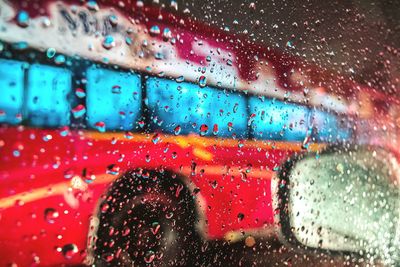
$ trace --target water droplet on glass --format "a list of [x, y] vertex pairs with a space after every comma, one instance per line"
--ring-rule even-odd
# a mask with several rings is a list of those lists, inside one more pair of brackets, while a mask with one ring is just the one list
[[148, 164], [151, 160], [151, 159], [150, 155], [146, 155], [145, 158], [145, 160]]
[[115, 26], [118, 24], [118, 17], [115, 15], [113, 14], [109, 16], [109, 20], [112, 25]]
[[66, 61], [66, 59], [64, 55], [57, 55], [54, 60], [55, 64], [60, 65], [65, 63]]
[[65, 258], [69, 260], [73, 258], [73, 256], [77, 254], [78, 252], [78, 247], [74, 244], [67, 244], [62, 247], [62, 253]]
[[72, 109], [72, 113], [75, 119], [76, 118], [81, 118], [86, 113], [86, 109], [84, 105], [80, 104], [79, 105]]
[[121, 86], [117, 85], [113, 85], [115, 86], [112, 86], [112, 93], [115, 94], [121, 94], [121, 88], [122, 90]]
[[159, 223], [157, 222], [153, 222], [151, 228], [151, 232], [155, 235], [158, 233], [161, 227]]
[[99, 7], [96, 1], [94, 0], [89, 0], [86, 4], [86, 6], [89, 10], [94, 11], [98, 11], [99, 9]]
[[180, 77], [176, 78], [176, 82], [180, 83], [184, 81], [185, 80], [184, 76], [178, 76]]
[[159, 134], [157, 133], [153, 136], [152, 141], [155, 145], [156, 144], [160, 141], [161, 138]]
[[106, 124], [104, 122], [100, 121], [95, 123], [95, 128], [100, 132], [105, 132], [106, 130]]
[[179, 135], [181, 131], [181, 125], [180, 127], [179, 125], [174, 128], [174, 133], [175, 135]]
[[172, 33], [170, 29], [169, 28], [165, 28], [163, 31], [163, 35], [162, 33], [163, 39], [165, 41], [167, 41], [172, 38]]
[[54, 208], [48, 208], [46, 209], [45, 209], [44, 213], [44, 217], [47, 222], [51, 224], [55, 223], [56, 220], [59, 216], [58, 210], [57, 212]]
[[208, 130], [208, 126], [205, 124], [204, 124], [200, 126], [200, 134], [201, 136], [205, 136], [207, 134]]
[[75, 95], [79, 98], [84, 98], [86, 95], [85, 90], [81, 88], [77, 88], [75, 91]]
[[213, 134], [216, 135], [217, 135], [219, 131], [218, 128], [218, 124], [214, 124], [213, 129]]
[[53, 58], [54, 57], [56, 53], [56, 49], [54, 48], [48, 48], [46, 52], [46, 56], [49, 58]]
[[126, 133], [125, 131], [124, 137], [129, 140], [132, 139], [133, 139], [133, 133], [128, 131]]
[[73, 177], [74, 173], [74, 171], [70, 169], [69, 169], [65, 171], [64, 174], [64, 178], [67, 179], [71, 179]]
[[17, 24], [21, 27], [28, 27], [29, 25], [30, 19], [29, 15], [26, 11], [22, 10], [18, 12], [16, 20], [17, 20]]
[[144, 259], [144, 261], [148, 264], [152, 263], [155, 258], [155, 252], [151, 250], [150, 250], [146, 252]]
[[68, 135], [70, 131], [69, 132], [69, 127], [67, 126], [63, 126], [60, 130], [60, 136], [64, 137]]
[[108, 50], [115, 46], [115, 41], [113, 36], [109, 35], [107, 35], [104, 39], [102, 44], [104, 48]]
[[159, 35], [160, 34], [160, 30], [159, 26], [155, 25], [151, 27], [150, 30], [150, 35], [154, 37], [155, 36]]
[[201, 86], [202, 88], [206, 86], [207, 84], [207, 80], [205, 76], [200, 76], [199, 81], [200, 88]]

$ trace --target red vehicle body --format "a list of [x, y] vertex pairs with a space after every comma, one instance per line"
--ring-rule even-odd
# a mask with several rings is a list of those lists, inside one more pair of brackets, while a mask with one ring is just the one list
[[[0, 265], [15, 263], [19, 266], [39, 265], [81, 264], [87, 256], [87, 245], [91, 219], [97, 211], [99, 201], [116, 178], [130, 169], [168, 170], [186, 177], [184, 184], [191, 190], [200, 189], [195, 199], [204, 238], [213, 239], [232, 238], [236, 232], [270, 232], [274, 222], [274, 213], [271, 203], [271, 179], [281, 163], [293, 153], [304, 151], [304, 142], [295, 141], [205, 137], [196, 134], [178, 135], [159, 133], [147, 133], [101, 132], [94, 130], [74, 128], [49, 129], [25, 126], [3, 124], [0, 130]], [[1, 24], [9, 30], [0, 34], [0, 39], [7, 43], [27, 42], [30, 48], [44, 52], [48, 47], [55, 47], [58, 52], [69, 55], [77, 54], [92, 61], [118, 65], [138, 71], [172, 77], [185, 76], [186, 81], [198, 82], [203, 75], [207, 76], [207, 84], [282, 99], [288, 98], [295, 103], [304, 103], [305, 87], [309, 88], [306, 106], [324, 106], [328, 109], [349, 116], [354, 114], [354, 105], [358, 105], [359, 98], [356, 94], [352, 104], [337, 96], [347, 96], [357, 86], [343, 78], [333, 77], [296, 59], [250, 43], [244, 38], [231, 35], [153, 7], [139, 7], [124, 1], [98, 1], [97, 6], [82, 5], [80, 1], [68, 1], [64, 3], [45, 1], [10, 2], [1, 2], [1, 6], [15, 11], [1, 18]], [[149, 36], [147, 48], [166, 43], [161, 34], [151, 35], [151, 27], [157, 25], [162, 30], [169, 26], [172, 36], [180, 36], [167, 60], [181, 64], [172, 65], [145, 55], [140, 61], [121, 56], [116, 51], [125, 45], [115, 38], [111, 49], [102, 46], [102, 37], [89, 37], [97, 42], [92, 46], [81, 36], [69, 37], [68, 33], [54, 36], [47, 32], [53, 30], [39, 27], [39, 21], [46, 19], [57, 25], [59, 18], [55, 11], [59, 7], [63, 8], [85, 10], [95, 15], [104, 12], [116, 12], [120, 23], [125, 20], [142, 29], [135, 37], [145, 39]], [[216, 62], [208, 63], [207, 56], [195, 47], [200, 41], [202, 47], [213, 50], [217, 58]], [[75, 244], [79, 252], [66, 258], [61, 251], [66, 244]], [[24, 9], [29, 15], [29, 26], [18, 21], [18, 13]], [[323, 148], [326, 142], [311, 143], [307, 148], [314, 151]], [[213, 64], [220, 72], [198, 71], [201, 67]], [[64, 39], [72, 38], [76, 44], [63, 45]], [[265, 80], [273, 83], [274, 90], [265, 87]], [[49, 221], [46, 214], [51, 208], [54, 218]], [[363, 88], [357, 91], [364, 93], [374, 90]], [[244, 218], [238, 219], [238, 214], [244, 214]]]

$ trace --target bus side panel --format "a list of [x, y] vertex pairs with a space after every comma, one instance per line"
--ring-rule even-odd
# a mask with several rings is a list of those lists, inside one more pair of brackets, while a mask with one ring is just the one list
[[[270, 187], [272, 170], [289, 153], [284, 150], [219, 144], [218, 139], [204, 138], [202, 142], [189, 136], [172, 137], [177, 140], [173, 143], [169, 137], [160, 135], [154, 141], [154, 135], [133, 134], [130, 138], [121, 133], [109, 133], [71, 132], [65, 136], [57, 130], [24, 129], [16, 127], [1, 128], [0, 139], [4, 141], [1, 150], [1, 224], [3, 229], [0, 234], [1, 265], [15, 262], [21, 265], [28, 265], [37, 260], [51, 264], [63, 263], [80, 263], [84, 257], [90, 219], [95, 212], [97, 204], [111, 183], [127, 170], [140, 168], [149, 169], [170, 169], [185, 176], [191, 189], [198, 188], [200, 193], [194, 197], [205, 199], [201, 209], [205, 215], [205, 233], [208, 238], [222, 238], [231, 231], [252, 230], [268, 225], [272, 226], [273, 216]], [[20, 143], [24, 145], [19, 154], [14, 154], [15, 146]]]

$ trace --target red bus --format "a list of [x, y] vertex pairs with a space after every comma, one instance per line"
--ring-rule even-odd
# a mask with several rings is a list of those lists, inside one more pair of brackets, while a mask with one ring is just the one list
[[[24, 2], [1, 1], [0, 106], [0, 265], [15, 264], [19, 266], [73, 264], [186, 264], [195, 258], [190, 248], [202, 240], [223, 239], [233, 241], [251, 236], [270, 235], [274, 230], [274, 211], [271, 204], [271, 178], [288, 156], [303, 151], [317, 151], [328, 143], [353, 142], [356, 134], [354, 105], [359, 105], [360, 97], [344, 98], [358, 86], [343, 78], [334, 76], [277, 51], [255, 45], [244, 38], [228, 34], [158, 8], [127, 1], [57, 1], [37, 0]], [[359, 92], [366, 93], [371, 89], [360, 88]]]

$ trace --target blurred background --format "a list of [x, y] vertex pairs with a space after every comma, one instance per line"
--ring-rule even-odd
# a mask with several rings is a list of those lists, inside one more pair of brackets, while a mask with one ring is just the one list
[[248, 0], [213, 0], [209, 1], [181, 0], [149, 0], [148, 2], [155, 2], [167, 9], [177, 9], [179, 13], [185, 13], [197, 20], [232, 33], [245, 35], [254, 42], [298, 56], [307, 62], [316, 64], [325, 69], [329, 69], [352, 78], [359, 83], [368, 85], [392, 95], [396, 94], [400, 84], [400, 22], [400, 0], [383, 0], [331, 1], [309, 0], [305, 1], [265, 0], [254, 1]]

